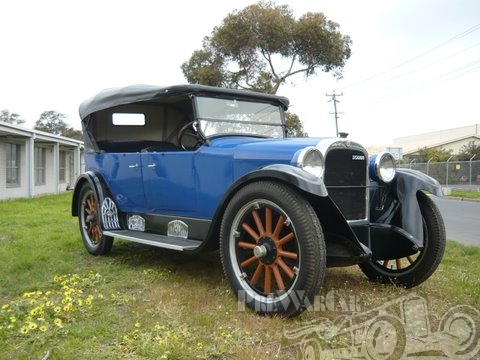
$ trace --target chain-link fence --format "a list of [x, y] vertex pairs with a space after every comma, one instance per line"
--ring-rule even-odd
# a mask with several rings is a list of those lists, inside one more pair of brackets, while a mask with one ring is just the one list
[[467, 189], [478, 190], [480, 191], [480, 160], [474, 161], [460, 161], [452, 160], [445, 162], [436, 162], [418, 163], [414, 161], [405, 164], [405, 163], [398, 164], [398, 167], [401, 167], [413, 169], [420, 171], [438, 180], [443, 185], [447, 187], [463, 188]]

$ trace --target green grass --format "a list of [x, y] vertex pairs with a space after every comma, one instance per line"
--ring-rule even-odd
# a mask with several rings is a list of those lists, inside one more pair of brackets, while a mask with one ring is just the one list
[[[0, 202], [0, 311], [0, 359], [39, 359], [46, 355], [51, 359], [194, 359], [266, 359], [295, 357], [298, 348], [288, 346], [283, 330], [294, 330], [324, 318], [333, 320], [352, 313], [340, 300], [355, 299], [354, 310], [365, 311], [412, 293], [427, 299], [430, 317], [435, 325], [445, 311], [458, 304], [476, 305], [480, 303], [480, 248], [463, 246], [453, 241], [448, 242], [445, 258], [437, 271], [428, 281], [414, 289], [408, 290], [369, 282], [357, 267], [328, 269], [324, 287], [319, 296], [335, 291], [335, 306], [319, 306], [316, 312], [308, 311], [293, 319], [258, 316], [250, 311], [239, 311], [236, 299], [223, 276], [218, 253], [203, 254], [195, 257], [125, 242], [115, 241], [110, 255], [102, 257], [90, 256], [83, 247], [76, 218], [70, 216], [71, 193], [24, 200]], [[285, 345], [277, 358], [275, 347], [264, 346], [276, 342]]]
[[480, 191], [472, 191], [460, 190], [452, 189], [452, 193], [451, 196], [453, 197], [465, 199], [476, 199], [480, 200]]

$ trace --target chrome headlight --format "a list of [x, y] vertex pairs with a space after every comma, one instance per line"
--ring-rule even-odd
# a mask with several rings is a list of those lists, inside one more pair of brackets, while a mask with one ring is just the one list
[[321, 152], [317, 148], [313, 147], [308, 147], [301, 150], [298, 156], [297, 161], [297, 166], [307, 172], [317, 177], [322, 177], [324, 170], [324, 158]]
[[374, 156], [370, 157], [369, 168], [369, 173], [371, 178], [376, 181], [381, 181], [385, 183], [389, 183], [394, 179], [396, 172], [396, 165], [395, 160], [392, 154], [388, 152], [382, 152]]

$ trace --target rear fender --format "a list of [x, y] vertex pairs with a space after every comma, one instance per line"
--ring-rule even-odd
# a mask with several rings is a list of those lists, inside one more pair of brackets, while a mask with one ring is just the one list
[[101, 177], [97, 176], [94, 172], [89, 171], [82, 174], [77, 180], [74, 189], [72, 200], [72, 209], [71, 207], [72, 216], [78, 216], [78, 204], [80, 196], [80, 191], [83, 186], [87, 181], [94, 190], [97, 198], [97, 203], [102, 204], [106, 196], [106, 187]]

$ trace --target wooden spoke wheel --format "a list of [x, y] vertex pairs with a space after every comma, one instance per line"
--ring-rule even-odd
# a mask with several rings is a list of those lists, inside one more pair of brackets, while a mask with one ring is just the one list
[[248, 185], [239, 191], [232, 199], [226, 209], [221, 229], [221, 252], [224, 271], [238, 297], [251, 308], [260, 313], [279, 314], [290, 316], [303, 311], [313, 299], [323, 282], [326, 262], [326, 253], [322, 230], [319, 221], [310, 204], [292, 189], [284, 185], [271, 182], [260, 182]]
[[103, 236], [99, 221], [100, 212], [97, 197], [94, 191], [89, 183], [84, 183], [80, 191], [79, 212], [79, 224], [83, 242], [88, 252], [94, 255], [102, 255], [107, 253], [111, 250], [113, 242], [113, 238], [108, 236]]

